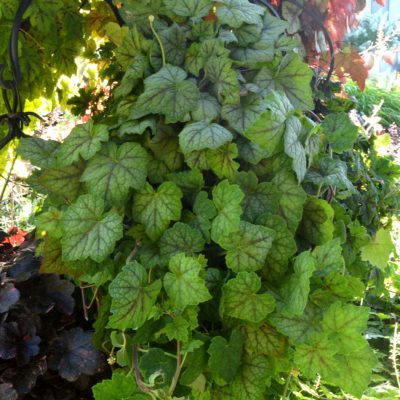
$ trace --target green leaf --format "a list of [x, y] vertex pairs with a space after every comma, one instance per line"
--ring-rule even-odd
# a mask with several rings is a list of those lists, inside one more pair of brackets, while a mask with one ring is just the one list
[[320, 324], [321, 320], [320, 310], [313, 306], [307, 305], [304, 311], [304, 313], [298, 316], [290, 316], [279, 313], [272, 314], [268, 319], [277, 329], [281, 333], [289, 337], [295, 344], [307, 342], [313, 334], [321, 330]]
[[150, 381], [154, 380], [154, 386], [157, 388], [161, 388], [168, 387], [171, 383], [173, 379], [175, 373], [176, 367], [176, 362], [170, 355], [159, 348], [152, 348], [140, 358], [139, 365], [140, 372], [142, 373], [146, 381]]
[[160, 334], [165, 333], [170, 341], [177, 340], [182, 342], [186, 342], [189, 340], [189, 336], [190, 324], [185, 317], [181, 315], [177, 315], [177, 316], [173, 318], [170, 322], [166, 324], [164, 328], [157, 333]]
[[324, 314], [322, 324], [323, 329], [325, 333], [330, 335], [331, 340], [333, 340], [338, 351], [344, 354], [348, 352], [355, 351], [365, 346], [366, 341], [362, 335], [363, 331], [366, 329], [369, 316], [370, 309], [366, 307], [357, 306], [350, 304], [343, 305], [339, 302], [334, 302]]
[[311, 87], [312, 72], [308, 65], [302, 62], [300, 56], [292, 52], [283, 57], [278, 68], [275, 66], [266, 66], [261, 68], [253, 82], [266, 91], [273, 90], [278, 90], [284, 92], [295, 108], [302, 110], [310, 110], [314, 109], [314, 105]]
[[289, 259], [296, 253], [297, 247], [296, 241], [292, 233], [288, 228], [284, 219], [278, 215], [268, 213], [260, 214], [256, 221], [257, 224], [265, 226], [271, 229], [276, 233], [263, 270], [263, 276], [270, 282], [280, 281], [286, 272]]
[[212, 83], [216, 85], [216, 89], [219, 101], [224, 104], [238, 104], [240, 100], [240, 89], [239, 84], [235, 70], [232, 67], [232, 61], [225, 57], [212, 56], [208, 60], [205, 65], [204, 69], [207, 77]]
[[246, 0], [218, 0], [219, 6], [216, 13], [219, 24], [225, 24], [233, 28], [239, 28], [243, 23], [252, 24], [256, 24], [260, 23], [261, 17], [264, 13], [264, 8], [258, 5], [253, 4]]
[[219, 238], [219, 245], [228, 252], [225, 257], [227, 266], [235, 272], [244, 271], [255, 271], [260, 269], [264, 266], [267, 255], [270, 249], [275, 236], [275, 231], [260, 225], [254, 225], [244, 221], [241, 221], [239, 230], [228, 235], [224, 235]]
[[95, 400], [146, 400], [151, 398], [149, 396], [144, 394], [137, 388], [135, 380], [132, 374], [127, 374], [122, 370], [117, 370], [113, 372], [111, 379], [105, 379], [92, 387], [93, 397], [94, 395]]
[[124, 121], [119, 127], [118, 130], [118, 136], [121, 137], [128, 134], [137, 135], [141, 135], [146, 132], [147, 128], [154, 132], [156, 128], [155, 120], [150, 118], [147, 119], [144, 119], [139, 121], [137, 120]]
[[294, 363], [307, 378], [314, 379], [318, 373], [325, 379], [329, 380], [337, 374], [340, 369], [340, 366], [335, 356], [337, 352], [336, 347], [332, 345], [332, 343], [325, 335], [315, 334], [311, 339], [309, 344], [301, 344], [296, 347], [294, 359]]
[[209, 165], [212, 170], [220, 179], [227, 178], [232, 179], [236, 173], [239, 167], [239, 163], [235, 162], [234, 159], [238, 157], [238, 152], [237, 145], [233, 143], [228, 143], [222, 146], [217, 149], [213, 150], [208, 150], [206, 154], [206, 158]]
[[65, 166], [69, 165], [79, 160], [79, 157], [88, 160], [94, 156], [101, 148], [101, 142], [105, 142], [109, 139], [108, 128], [106, 125], [98, 124], [94, 124], [93, 120], [88, 121], [90, 122], [76, 126], [62, 144], [58, 153], [57, 158], [60, 165]]
[[285, 153], [293, 159], [292, 166], [293, 170], [296, 174], [299, 183], [303, 181], [307, 170], [307, 165], [306, 152], [304, 147], [300, 139], [302, 131], [302, 125], [300, 121], [297, 117], [291, 116], [293, 117], [289, 117], [286, 123], [286, 128], [284, 136], [284, 145]]
[[316, 246], [312, 253], [315, 258], [316, 262], [317, 269], [316, 274], [320, 276], [325, 276], [333, 272], [344, 272], [344, 260], [342, 254], [342, 249], [339, 238], [335, 238], [334, 240], [328, 241], [322, 245]]
[[38, 183], [38, 191], [41, 193], [48, 194], [52, 202], [59, 204], [70, 203], [76, 200], [83, 191], [83, 185], [80, 181], [82, 170], [81, 166], [71, 165], [72, 166], [50, 168], [45, 170], [37, 177], [31, 177], [30, 183], [34, 186]]
[[181, 190], [175, 183], [166, 181], [161, 184], [155, 191], [150, 184], [146, 184], [144, 188], [136, 193], [134, 197], [134, 202], [132, 211], [134, 218], [140, 222], [145, 226], [146, 234], [153, 240], [157, 240], [169, 226], [170, 221], [175, 221], [180, 219], [182, 205], [181, 200], [183, 195]]
[[276, 174], [272, 181], [281, 193], [281, 196], [279, 204], [282, 217], [286, 220], [289, 230], [295, 232], [302, 218], [303, 212], [303, 206], [307, 198], [305, 191], [296, 183], [291, 174], [285, 173]]
[[274, 310], [275, 306], [274, 298], [270, 294], [266, 293], [259, 294], [261, 287], [261, 279], [253, 272], [239, 272], [236, 277], [228, 281], [222, 288], [222, 295], [220, 307], [220, 312], [222, 316], [228, 316], [256, 323], [260, 323], [269, 314]]
[[223, 119], [227, 121], [231, 127], [241, 134], [243, 134], [249, 126], [253, 124], [254, 122], [267, 107], [266, 101], [265, 103], [259, 95], [251, 94], [247, 96], [241, 96], [239, 104], [231, 105], [227, 104], [222, 107], [221, 115]]
[[22, 138], [19, 143], [18, 148], [18, 153], [23, 159], [28, 160], [34, 165], [40, 168], [47, 169], [55, 165], [56, 159], [56, 154], [60, 146], [60, 143], [53, 140], [44, 140], [39, 138], [32, 137], [28, 138]]
[[319, 161], [318, 170], [309, 171], [306, 176], [306, 180], [311, 182], [320, 187], [334, 186], [338, 189], [347, 189], [354, 192], [355, 190], [351, 182], [347, 176], [347, 166], [345, 162], [328, 157], [324, 157]]
[[294, 263], [294, 272], [282, 286], [281, 293], [285, 304], [282, 311], [285, 315], [293, 316], [294, 315], [298, 316], [302, 314], [307, 304], [309, 292], [310, 292], [310, 278], [316, 268], [315, 261], [310, 252], [311, 251], [306, 251], [297, 256]]
[[193, 121], [204, 121], [209, 122], [215, 119], [220, 116], [221, 107], [219, 103], [216, 98], [207, 93], [200, 93], [200, 98], [198, 104], [198, 108], [191, 113]]
[[245, 130], [244, 135], [251, 141], [267, 151], [268, 156], [270, 157], [283, 149], [282, 139], [286, 128], [286, 120], [294, 108], [286, 96], [283, 93], [273, 92], [265, 99], [269, 110], [265, 111]]
[[157, 280], [149, 284], [147, 278], [147, 272], [142, 265], [135, 261], [125, 265], [120, 273], [114, 278], [109, 287], [109, 292], [112, 298], [111, 311], [112, 314], [109, 320], [108, 327], [115, 329], [136, 329], [143, 325], [150, 316], [162, 286], [161, 280]]
[[267, 384], [267, 378], [271, 372], [271, 367], [266, 356], [260, 355], [253, 357], [246, 355], [243, 359], [241, 368], [232, 383], [223, 387], [214, 390], [211, 398], [218, 400], [229, 400], [233, 399], [238, 400], [265, 400]]
[[145, 185], [147, 174], [147, 168], [149, 157], [146, 151], [138, 143], [125, 143], [119, 146], [114, 143], [108, 143], [103, 149], [90, 160], [80, 180], [86, 183], [89, 193], [104, 198], [106, 204], [115, 205], [123, 204], [127, 197], [130, 188], [136, 189], [140, 189]]
[[202, 251], [205, 243], [200, 231], [180, 222], [176, 222], [173, 227], [166, 230], [160, 240], [160, 254], [167, 263], [175, 254], [182, 252], [189, 256]]
[[211, 343], [207, 351], [210, 356], [208, 363], [209, 368], [212, 374], [225, 382], [231, 382], [234, 378], [241, 364], [242, 352], [243, 352], [244, 338], [242, 334], [237, 330], [233, 330], [230, 337], [229, 342], [223, 336], [217, 336], [211, 339]]
[[204, 277], [200, 277], [199, 275], [203, 268], [201, 264], [195, 259], [191, 257], [188, 257], [181, 253], [179, 253], [172, 257], [169, 263], [169, 268], [170, 272], [166, 273], [164, 277], [164, 286], [167, 293], [176, 308], [183, 310], [187, 306], [192, 305], [196, 305], [209, 300], [211, 296], [206, 287]]
[[211, 234], [213, 241], [217, 242], [222, 235], [227, 235], [238, 230], [240, 226], [240, 217], [242, 213], [241, 203], [244, 197], [244, 195], [239, 186], [230, 184], [228, 180], [224, 180], [214, 187], [213, 192], [212, 190], [213, 201], [218, 213], [214, 220], [212, 221]]
[[108, 213], [104, 213], [104, 201], [100, 198], [89, 194], [80, 196], [77, 201], [73, 204], [65, 211], [62, 222], [63, 232], [62, 244], [63, 256], [63, 260], [67, 261], [82, 260], [90, 258], [97, 262], [101, 262], [114, 250], [115, 244], [123, 235], [122, 216], [112, 210]]
[[180, 146], [183, 153], [189, 153], [193, 151], [207, 149], [215, 149], [232, 140], [233, 136], [227, 129], [215, 123], [209, 123], [202, 121], [189, 124], [179, 133], [179, 140]]
[[372, 369], [376, 366], [377, 361], [372, 349], [367, 344], [364, 347], [356, 351], [354, 351], [338, 356], [338, 362], [340, 366], [334, 379], [331, 380], [334, 384], [340, 387], [357, 398], [361, 398], [362, 395], [367, 388], [371, 380], [372, 374]]
[[146, 111], [146, 113], [161, 114], [166, 116], [167, 123], [174, 123], [182, 120], [188, 112], [196, 110], [198, 105], [199, 91], [196, 85], [193, 81], [187, 79], [187, 74], [183, 69], [170, 65], [164, 65], [157, 73], [150, 76], [144, 80], [145, 88], [144, 93], [139, 96], [137, 103], [137, 107], [142, 110]]
[[185, 194], [189, 194], [194, 193], [199, 191], [203, 188], [204, 184], [204, 179], [202, 173], [196, 169], [188, 170], [185, 171], [168, 174], [168, 179], [173, 182], [180, 187]]
[[61, 238], [63, 234], [62, 227], [62, 219], [63, 215], [62, 211], [61, 211], [54, 207], [50, 207], [47, 211], [40, 213], [35, 219], [35, 223], [37, 231], [42, 233], [44, 231], [49, 237], [57, 239]]
[[242, 201], [243, 216], [248, 222], [256, 223], [257, 217], [268, 212], [275, 215], [278, 211], [279, 202], [281, 195], [275, 185], [270, 182], [265, 182], [259, 183], [257, 177], [253, 171], [246, 172], [242, 171], [235, 176], [235, 183], [239, 184], [241, 189], [245, 195], [243, 202]]
[[333, 151], [340, 154], [348, 150], [352, 149], [353, 145], [356, 140], [358, 136], [358, 130], [356, 126], [352, 123], [348, 115], [344, 113], [336, 113], [327, 115], [321, 125], [326, 138], [330, 145]]
[[334, 213], [333, 209], [327, 201], [310, 196], [304, 206], [304, 209], [302, 223], [300, 229], [304, 237], [313, 244], [320, 245], [328, 241], [332, 240], [334, 229], [333, 221]]
[[380, 227], [375, 236], [371, 239], [369, 243], [361, 247], [361, 257], [363, 261], [368, 261], [374, 266], [380, 268], [381, 270], [385, 270], [388, 264], [390, 254], [394, 251], [394, 247], [389, 230]]
[[190, 1], [184, 0], [164, 0], [165, 4], [166, 4], [167, 8], [177, 15], [184, 17], [193, 17], [197, 20], [208, 15], [211, 9], [213, 4], [213, 0], [194, 0]]

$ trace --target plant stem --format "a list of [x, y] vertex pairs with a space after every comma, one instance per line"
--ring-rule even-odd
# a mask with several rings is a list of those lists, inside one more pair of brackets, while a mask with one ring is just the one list
[[175, 373], [168, 392], [169, 395], [172, 396], [175, 390], [176, 386], [178, 382], [182, 367], [183, 363], [181, 357], [181, 346], [180, 341], [177, 341], [177, 365]]
[[164, 67], [166, 64], [166, 60], [165, 51], [163, 45], [159, 36], [155, 29], [153, 24], [155, 19], [153, 15], [151, 15], [147, 18], [149, 19], [150, 27], [155, 37], [159, 44], [161, 52], [163, 65]]
[[11, 167], [7, 175], [6, 181], [5, 181], [0, 197], [0, 202], [2, 202], [5, 194], [6, 189], [10, 181], [11, 175], [13, 171], [17, 159], [17, 155], [16, 154], [12, 162]]
[[138, 350], [137, 345], [133, 345], [132, 358], [132, 365], [135, 379], [138, 386], [142, 392], [150, 394], [152, 392], [151, 388], [147, 387], [143, 381], [142, 380], [138, 365], [139, 364], [138, 357]]
[[287, 397], [289, 386], [291, 380], [292, 374], [290, 370], [286, 378], [284, 390], [283, 392], [282, 399], [283, 400], [287, 399]]

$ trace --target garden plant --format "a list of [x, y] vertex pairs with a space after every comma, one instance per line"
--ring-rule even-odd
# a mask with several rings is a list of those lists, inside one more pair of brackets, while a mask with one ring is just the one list
[[[60, 76], [74, 72], [74, 58], [85, 45], [84, 56], [98, 65], [101, 77], [109, 82], [105, 91], [87, 87], [69, 101], [77, 114], [92, 109], [91, 120], [76, 126], [62, 143], [33, 136], [19, 140], [17, 153], [36, 167], [27, 183], [46, 199], [35, 220], [42, 274], [61, 274], [81, 287], [91, 304], [84, 309], [94, 321], [92, 343], [107, 355], [108, 370], [100, 354], [87, 343], [87, 334], [79, 328], [59, 333], [59, 342], [77, 351], [64, 362], [71, 362], [74, 370], [65, 372], [60, 353], [52, 365], [69, 382], [102, 370], [105, 378], [91, 388], [95, 400], [126, 399], [262, 400], [284, 398], [318, 398], [320, 388], [329, 398], [362, 397], [381, 361], [364, 334], [376, 299], [386, 299], [386, 310], [398, 307], [388, 296], [388, 279], [397, 267], [389, 258], [395, 251], [390, 232], [399, 212], [399, 168], [389, 156], [378, 155], [375, 135], [354, 124], [347, 114], [354, 103], [336, 96], [341, 88], [305, 62], [304, 38], [292, 32], [292, 24], [261, 3], [244, 0], [127, 0], [117, 4], [120, 26], [104, 2], [51, 1], [33, 0], [21, 30], [22, 50], [31, 49], [32, 58], [21, 55], [21, 92], [26, 98], [63, 96], [62, 88], [55, 86]], [[8, 338], [15, 330], [15, 322], [9, 322], [19, 304], [15, 296], [1, 319], [0, 338], [6, 325]], [[0, 17], [9, 32], [18, 2], [11, 0], [0, 3]], [[280, 13], [304, 11], [301, 2], [283, 1]], [[16, 391], [11, 381], [0, 370], [1, 390]], [[86, 350], [99, 365], [82, 362]], [[38, 354], [24, 347], [26, 363]], [[301, 387], [309, 388], [307, 394], [293, 394]], [[0, 359], [7, 351], [0, 344]], [[7, 53], [0, 42], [0, 55]]]

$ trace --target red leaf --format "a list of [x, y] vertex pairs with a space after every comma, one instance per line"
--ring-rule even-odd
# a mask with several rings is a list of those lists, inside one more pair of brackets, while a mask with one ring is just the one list
[[386, 5], [385, 4], [385, 0], [375, 0], [375, 2], [382, 6]]
[[14, 226], [10, 228], [9, 227], [8, 232], [9, 236], [4, 239], [2, 243], [4, 244], [8, 244], [14, 247], [17, 246], [21, 245], [25, 240], [25, 236], [28, 235], [26, 231], [21, 230], [15, 226]]
[[343, 51], [338, 52], [335, 57], [335, 71], [340, 80], [343, 81], [348, 74], [356, 82], [362, 91], [365, 87], [365, 82], [368, 77], [368, 69], [366, 68], [364, 60], [358, 52], [354, 48], [350, 48], [350, 51], [345, 52]]

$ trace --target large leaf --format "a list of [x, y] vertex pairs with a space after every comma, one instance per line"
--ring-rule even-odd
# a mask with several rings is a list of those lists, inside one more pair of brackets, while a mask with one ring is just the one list
[[60, 165], [67, 166], [79, 160], [79, 157], [88, 160], [94, 156], [101, 148], [101, 143], [107, 141], [109, 136], [108, 132], [108, 128], [106, 125], [98, 124], [94, 124], [93, 120], [91, 120], [85, 124], [76, 126], [62, 144], [58, 153], [57, 158]]
[[342, 254], [342, 249], [339, 237], [327, 242], [322, 245], [316, 246], [312, 253], [316, 260], [316, 265], [317, 269], [316, 274], [321, 276], [325, 276], [332, 272], [344, 272], [344, 260]]
[[327, 139], [332, 148], [332, 150], [338, 153], [342, 153], [347, 150], [350, 150], [353, 146], [353, 144], [357, 138], [358, 134], [358, 130], [356, 126], [352, 123], [348, 115], [344, 113], [337, 113], [333, 114], [329, 114], [324, 120], [321, 125]]
[[394, 250], [394, 246], [391, 237], [389, 229], [380, 228], [370, 242], [361, 248], [361, 257], [364, 261], [368, 261], [374, 266], [379, 268], [385, 270], [388, 264], [389, 256]]
[[239, 272], [236, 277], [230, 280], [223, 286], [220, 310], [222, 316], [228, 316], [256, 323], [260, 322], [269, 314], [274, 310], [275, 304], [274, 298], [269, 293], [258, 293], [261, 288], [261, 279], [253, 272]]
[[228, 341], [222, 336], [217, 336], [213, 338], [207, 351], [210, 355], [208, 363], [209, 368], [212, 374], [226, 382], [231, 382], [234, 378], [241, 364], [242, 353], [243, 351], [244, 337], [238, 330], [233, 330], [228, 343]]
[[302, 62], [300, 56], [293, 52], [291, 52], [283, 57], [278, 68], [275, 66], [266, 66], [261, 68], [255, 79], [255, 83], [262, 88], [266, 90], [271, 90], [271, 89], [283, 91], [292, 103], [294, 107], [303, 110], [312, 110], [314, 107], [311, 85], [312, 72], [308, 65]]
[[232, 28], [238, 28], [244, 23], [252, 24], [256, 24], [260, 22], [260, 18], [264, 13], [264, 8], [260, 6], [251, 3], [247, 0], [218, 0], [219, 6], [217, 10], [217, 18], [219, 23], [228, 25]]
[[167, 293], [175, 307], [183, 310], [186, 306], [199, 304], [208, 300], [212, 297], [211, 296], [206, 287], [204, 277], [200, 277], [199, 275], [203, 268], [199, 261], [194, 258], [185, 256], [182, 252], [172, 257], [169, 263], [169, 272], [164, 275], [164, 286]]
[[212, 223], [211, 230], [211, 236], [214, 241], [218, 242], [221, 235], [227, 235], [230, 233], [238, 230], [240, 225], [240, 217], [242, 213], [242, 209], [240, 205], [244, 197], [243, 193], [240, 189], [238, 185], [231, 185], [226, 179], [213, 188], [213, 192], [212, 190], [213, 201], [218, 213]]
[[259, 225], [254, 225], [242, 220], [239, 231], [220, 237], [219, 241], [219, 245], [227, 251], [226, 257], [225, 257], [227, 266], [235, 272], [244, 271], [255, 271], [261, 269], [264, 265], [268, 253], [270, 249], [275, 236], [275, 232], [269, 228]]
[[211, 149], [207, 151], [206, 155], [206, 159], [209, 166], [214, 173], [221, 179], [225, 178], [232, 179], [235, 175], [240, 166], [238, 162], [233, 160], [238, 157], [238, 151], [236, 143], [228, 143], [214, 150]]
[[164, 231], [168, 228], [170, 221], [179, 220], [182, 206], [181, 204], [182, 192], [175, 183], [166, 181], [162, 183], [155, 191], [150, 184], [146, 184], [144, 188], [135, 194], [133, 208], [133, 217], [142, 223], [145, 227], [147, 235], [153, 240], [159, 238]]
[[157, 280], [149, 284], [147, 278], [147, 272], [142, 265], [135, 261], [127, 264], [111, 283], [109, 287], [109, 292], [112, 298], [111, 311], [112, 314], [108, 322], [108, 326], [115, 329], [128, 329], [126, 328], [136, 329], [143, 325], [150, 315], [162, 286], [161, 280]]
[[147, 175], [147, 166], [149, 157], [145, 150], [137, 143], [125, 143], [119, 146], [113, 143], [108, 143], [103, 149], [90, 160], [80, 180], [86, 183], [89, 193], [100, 197], [104, 197], [106, 204], [118, 205], [124, 203], [128, 194], [130, 188], [139, 189], [144, 186]]
[[104, 200], [93, 195], [81, 195], [77, 201], [68, 208], [64, 214], [62, 222], [63, 230], [64, 234], [62, 240], [63, 260], [68, 261], [81, 260], [90, 258], [97, 262], [101, 262], [114, 250], [115, 244], [123, 235], [122, 216], [113, 210], [104, 214]]
[[299, 316], [303, 313], [307, 303], [310, 290], [310, 279], [316, 267], [314, 259], [309, 251], [302, 253], [296, 257], [294, 265], [294, 272], [283, 285], [281, 291], [283, 299], [285, 303], [282, 312], [286, 315], [292, 316], [295, 315]]
[[232, 140], [233, 136], [227, 129], [215, 123], [199, 122], [194, 122], [196, 123], [189, 124], [179, 133], [179, 140], [180, 146], [183, 153], [189, 153], [193, 151], [207, 149], [215, 149]]
[[196, 110], [199, 97], [199, 90], [193, 81], [187, 79], [187, 74], [183, 69], [170, 65], [165, 65], [155, 74], [145, 79], [145, 90], [143, 94], [139, 96], [137, 103], [137, 107], [147, 113], [161, 114], [166, 116], [167, 122], [173, 123], [182, 120], [188, 112]]

